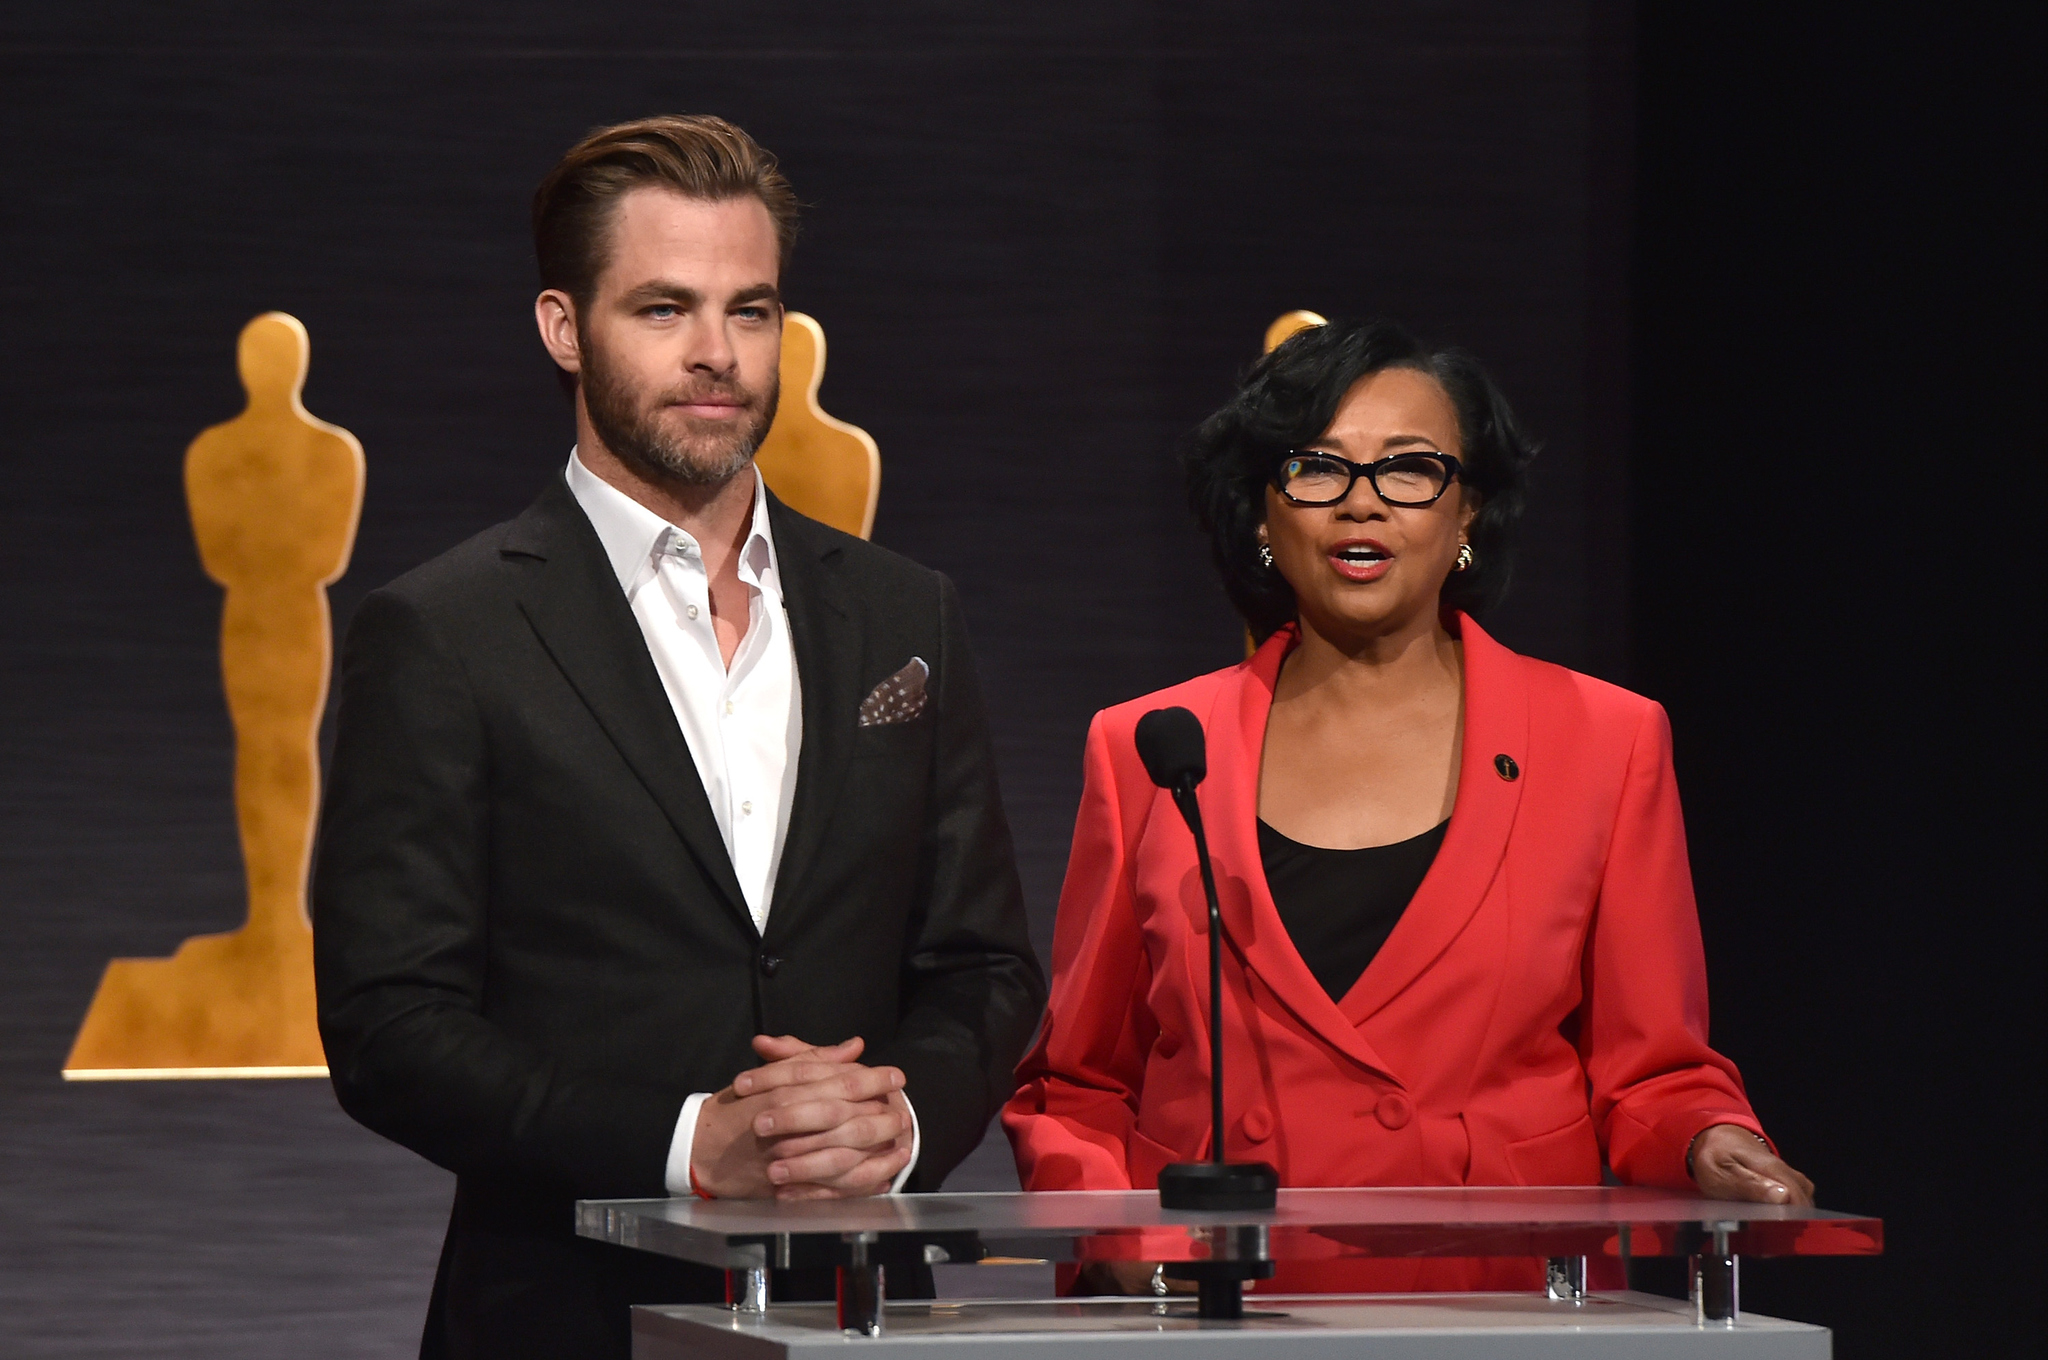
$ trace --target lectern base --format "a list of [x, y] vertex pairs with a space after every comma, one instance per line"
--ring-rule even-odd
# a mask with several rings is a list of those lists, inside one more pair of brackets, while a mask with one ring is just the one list
[[1200, 1320], [1187, 1300], [1069, 1299], [1035, 1301], [889, 1302], [883, 1336], [870, 1339], [842, 1332], [833, 1304], [772, 1305], [764, 1316], [704, 1306], [635, 1307], [633, 1360], [778, 1360], [830, 1356], [845, 1360], [1052, 1360], [1081, 1346], [1089, 1357], [1163, 1360], [1180, 1350], [1201, 1360], [1349, 1360], [1365, 1352], [1380, 1360], [1691, 1360], [1703, 1357], [1740, 1357], [1744, 1360], [1830, 1360], [1831, 1336], [1824, 1328], [1747, 1314], [1734, 1324], [1697, 1324], [1689, 1303], [1639, 1293], [1589, 1295], [1576, 1303], [1535, 1294], [1452, 1294], [1363, 1296], [1254, 1296], [1242, 1321]]

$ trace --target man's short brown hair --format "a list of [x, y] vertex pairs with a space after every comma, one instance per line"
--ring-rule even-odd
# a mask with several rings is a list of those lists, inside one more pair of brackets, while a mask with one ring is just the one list
[[536, 254], [542, 287], [564, 291], [581, 306], [588, 304], [608, 256], [607, 235], [616, 204], [629, 190], [648, 185], [668, 188], [692, 198], [716, 202], [750, 196], [761, 200], [776, 227], [779, 262], [786, 263], [797, 232], [798, 203], [775, 158], [732, 122], [710, 115], [673, 115], [638, 120], [594, 130], [568, 152], [543, 180], [534, 197], [532, 216]]

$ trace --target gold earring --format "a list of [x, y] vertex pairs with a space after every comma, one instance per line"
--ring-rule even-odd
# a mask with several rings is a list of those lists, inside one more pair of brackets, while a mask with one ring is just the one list
[[1474, 553], [1468, 542], [1460, 545], [1454, 569], [1460, 572], [1469, 569], [1474, 561]]

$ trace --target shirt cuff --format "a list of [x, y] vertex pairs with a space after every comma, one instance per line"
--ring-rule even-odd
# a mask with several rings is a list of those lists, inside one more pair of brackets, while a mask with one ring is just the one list
[[695, 1130], [703, 1103], [711, 1097], [711, 1093], [694, 1093], [685, 1100], [672, 1136], [665, 1172], [665, 1186], [672, 1196], [689, 1196], [694, 1193], [691, 1183], [690, 1172]]
[[914, 1106], [906, 1093], [904, 1097], [905, 1103], [910, 1112], [912, 1127], [912, 1150], [910, 1160], [892, 1182], [889, 1193], [893, 1195], [902, 1193], [917, 1164], [921, 1151], [921, 1134]]

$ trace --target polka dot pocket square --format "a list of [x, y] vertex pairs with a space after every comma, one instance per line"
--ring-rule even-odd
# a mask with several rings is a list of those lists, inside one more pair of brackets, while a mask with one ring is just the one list
[[875, 686], [860, 705], [858, 725], [864, 728], [905, 723], [922, 716], [928, 707], [927, 684], [930, 668], [921, 657], [913, 657], [904, 667]]

